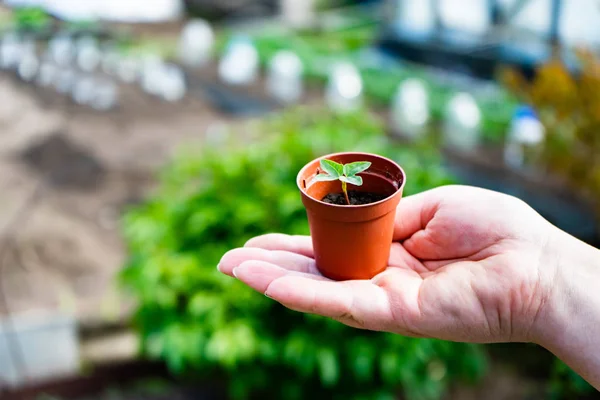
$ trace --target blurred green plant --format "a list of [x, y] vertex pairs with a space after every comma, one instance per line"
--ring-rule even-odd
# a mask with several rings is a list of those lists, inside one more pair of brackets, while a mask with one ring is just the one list
[[593, 395], [596, 391], [591, 385], [564, 363], [559, 360], [555, 360], [549, 386], [550, 398], [554, 400], [567, 399], [580, 399], [588, 395], [592, 398]]
[[38, 32], [48, 28], [52, 21], [50, 17], [42, 7], [23, 7], [22, 8], [18, 8], [13, 11], [13, 18], [15, 27], [17, 30], [31, 32]]
[[165, 359], [172, 372], [195, 376], [216, 373], [226, 373], [232, 398], [317, 399], [395, 399], [401, 392], [409, 399], [438, 399], [452, 383], [477, 381], [485, 372], [486, 360], [481, 346], [407, 338], [402, 336], [351, 329], [330, 319], [293, 312], [216, 271], [216, 264], [226, 251], [242, 245], [251, 237], [270, 232], [308, 235], [308, 224], [295, 179], [297, 172], [311, 159], [337, 151], [367, 151], [390, 157], [404, 166], [408, 177], [406, 193], [410, 194], [453, 182], [442, 168], [437, 153], [431, 148], [419, 149], [396, 145], [387, 138], [378, 119], [364, 112], [333, 116], [321, 110], [298, 108], [264, 120], [232, 137], [198, 151], [191, 149], [182, 152], [162, 173], [160, 190], [145, 203], [127, 213], [124, 223], [124, 233], [129, 251], [129, 260], [121, 275], [123, 283], [133, 294], [138, 306], [134, 321], [140, 335], [143, 353], [153, 359]]

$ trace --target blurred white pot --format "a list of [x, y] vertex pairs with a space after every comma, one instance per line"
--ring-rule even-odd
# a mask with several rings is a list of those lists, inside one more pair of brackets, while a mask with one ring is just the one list
[[69, 375], [79, 371], [79, 344], [77, 335], [76, 322], [73, 317], [61, 314], [41, 314], [33, 313], [0, 318], [0, 380], [14, 387], [20, 386], [33, 381], [42, 381]]
[[267, 90], [269, 94], [279, 101], [287, 104], [297, 102], [303, 96], [303, 66], [301, 61], [295, 53], [283, 50], [277, 53], [269, 63], [269, 69], [267, 75]]
[[214, 33], [209, 23], [200, 19], [196, 19], [187, 24], [182, 31], [178, 48], [180, 60], [188, 67], [199, 67], [205, 65], [210, 58], [214, 43], [215, 38]]
[[284, 23], [285, 23], [292, 28], [297, 29], [301, 29], [311, 27], [315, 20], [315, 0], [280, 0], [281, 17]]
[[363, 102], [363, 84], [362, 79], [358, 70], [353, 64], [346, 62], [339, 62], [333, 66], [330, 72], [325, 95], [327, 103], [331, 109], [337, 112], [347, 112], [354, 111], [361, 107]]

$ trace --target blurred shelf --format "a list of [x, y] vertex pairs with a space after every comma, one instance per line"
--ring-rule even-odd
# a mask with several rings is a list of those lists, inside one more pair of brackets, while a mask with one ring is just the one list
[[517, 69], [526, 77], [533, 78], [537, 67], [548, 61], [555, 55], [559, 55], [569, 68], [576, 72], [578, 65], [574, 51], [566, 47], [556, 48], [547, 40], [513, 32], [501, 31], [479, 36], [471, 35], [449, 30], [445, 30], [423, 34], [417, 34], [399, 29], [393, 26], [386, 26], [382, 30], [377, 42], [379, 48], [401, 59], [420, 64], [440, 68], [478, 78], [488, 80], [496, 79], [498, 67], [511, 67]]

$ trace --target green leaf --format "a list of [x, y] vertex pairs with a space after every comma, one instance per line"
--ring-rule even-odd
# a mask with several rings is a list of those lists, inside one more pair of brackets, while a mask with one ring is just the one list
[[330, 160], [321, 160], [320, 163], [321, 168], [330, 175], [336, 178], [341, 177], [344, 173], [344, 169], [343, 165], [342, 165]]
[[201, 317], [208, 313], [213, 312], [223, 302], [222, 298], [216, 294], [207, 293], [203, 292], [199, 292], [194, 295], [191, 299], [188, 306], [188, 310], [190, 314], [196, 317]]
[[339, 369], [338, 360], [335, 353], [332, 349], [324, 348], [319, 350], [317, 354], [317, 361], [318, 363], [321, 381], [324, 385], [330, 387], [334, 385], [338, 382], [340, 373]]
[[357, 186], [362, 186], [363, 182], [363, 181], [362, 177], [358, 176], [353, 176], [347, 177], [343, 176], [339, 178], [341, 181]]
[[381, 375], [385, 383], [390, 386], [397, 385], [400, 380], [400, 376], [399, 372], [401, 361], [398, 355], [392, 352], [381, 355], [379, 362], [380, 366]]
[[315, 176], [314, 180], [318, 182], [330, 181], [334, 181], [339, 179], [339, 177], [337, 177], [325, 174], [320, 174], [316, 176]]
[[370, 168], [372, 164], [371, 162], [357, 162], [353, 163], [347, 164], [343, 166], [343, 171], [346, 176], [349, 177], [356, 175], [359, 173], [363, 172]]

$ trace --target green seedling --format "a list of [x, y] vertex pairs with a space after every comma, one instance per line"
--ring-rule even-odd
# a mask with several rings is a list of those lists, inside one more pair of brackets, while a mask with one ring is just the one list
[[364, 180], [358, 174], [367, 170], [371, 167], [372, 163], [370, 162], [356, 162], [343, 165], [330, 160], [321, 160], [320, 163], [321, 169], [326, 173], [319, 173], [315, 178], [316, 181], [330, 181], [341, 180], [342, 188], [347, 204], [351, 205], [349, 198], [347, 188], [347, 184], [351, 184], [355, 186], [362, 186]]

